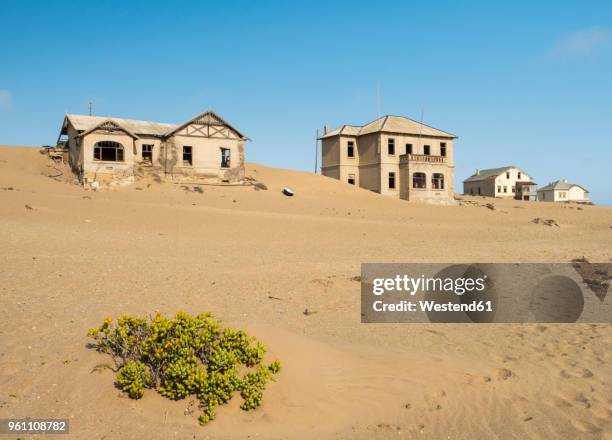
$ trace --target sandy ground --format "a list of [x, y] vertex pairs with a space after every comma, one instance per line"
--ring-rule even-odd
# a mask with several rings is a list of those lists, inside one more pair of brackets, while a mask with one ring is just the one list
[[[390, 199], [319, 176], [250, 164], [247, 173], [269, 187], [258, 192], [252, 187], [205, 187], [202, 194], [171, 183], [142, 182], [119, 190], [94, 192], [47, 177], [55, 174], [37, 149], [0, 147], [0, 417], [66, 417], [71, 419], [71, 438], [86, 439], [146, 438], [151, 439], [259, 438], [612, 439], [612, 325], [377, 325], [360, 323], [359, 283], [353, 280], [363, 262], [565, 262], [581, 256], [599, 262], [612, 260], [612, 208], [599, 207], [570, 208], [548, 204], [473, 198], [480, 204], [495, 202], [495, 212], [481, 206], [438, 207]], [[267, 344], [270, 358], [280, 357], [284, 367], [277, 382], [268, 387], [262, 408], [247, 413], [238, 409], [239, 397], [218, 411], [217, 421], [200, 428], [195, 415], [184, 415], [189, 401], [171, 402], [150, 391], [139, 402], [123, 397], [114, 387], [111, 371], [92, 372], [93, 367], [109, 359], [87, 348], [86, 331], [108, 316], [151, 313], [158, 310], [164, 313], [211, 311], [233, 326], [247, 329]], [[536, 217], [556, 219], [560, 228], [530, 223]], [[290, 199], [279, 192], [287, 184], [298, 194]], [[317, 313], [305, 316], [305, 307]]]

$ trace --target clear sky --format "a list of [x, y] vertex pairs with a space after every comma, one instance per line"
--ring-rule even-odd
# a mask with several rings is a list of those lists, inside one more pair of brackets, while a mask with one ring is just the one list
[[515, 164], [531, 174], [541, 186], [561, 177], [585, 185], [596, 203], [612, 204], [612, 1], [544, 1], [294, 2], [46, 1], [4, 1], [0, 4], [0, 144], [38, 145], [55, 143], [64, 112], [87, 114], [89, 97], [94, 100], [94, 114], [179, 123], [211, 107], [253, 139], [247, 146], [247, 160], [285, 168], [313, 170], [316, 127], [367, 123], [377, 117], [376, 90], [380, 83], [382, 114], [404, 115], [419, 120], [423, 108], [425, 123], [456, 134], [456, 191], [473, 170]]

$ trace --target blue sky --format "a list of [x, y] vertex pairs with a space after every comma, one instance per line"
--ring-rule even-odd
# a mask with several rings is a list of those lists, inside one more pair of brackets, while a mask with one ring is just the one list
[[64, 112], [87, 113], [89, 97], [94, 100], [94, 114], [179, 123], [211, 107], [253, 139], [247, 147], [247, 159], [279, 167], [313, 170], [315, 130], [325, 124], [332, 128], [344, 123], [363, 124], [377, 118], [376, 89], [380, 83], [382, 113], [420, 118], [422, 108], [425, 123], [459, 135], [456, 145], [456, 187], [476, 169], [516, 164], [532, 175], [541, 186], [560, 177], [586, 185], [596, 203], [612, 204], [612, 7], [611, 1], [490, 2], [486, 1], [410, 2], [219, 2], [3, 1], [0, 13], [0, 144], [37, 145], [54, 143]]

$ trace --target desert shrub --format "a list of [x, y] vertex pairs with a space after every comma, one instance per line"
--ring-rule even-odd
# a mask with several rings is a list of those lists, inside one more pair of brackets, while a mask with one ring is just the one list
[[145, 387], [150, 387], [152, 382], [152, 376], [146, 365], [139, 361], [130, 360], [119, 370], [116, 377], [119, 388], [128, 394], [132, 399], [138, 399], [143, 396]]
[[215, 407], [228, 402], [237, 391], [244, 400], [240, 408], [251, 411], [261, 405], [266, 384], [280, 371], [280, 361], [276, 360], [269, 365], [263, 364], [265, 346], [239, 329], [222, 328], [221, 321], [215, 320], [211, 314], [201, 314], [194, 317], [180, 311], [171, 320], [158, 314], [152, 318], [120, 317], [115, 322], [110, 318], [106, 319], [100, 327], [89, 330], [88, 335], [94, 340], [93, 347], [100, 352], [110, 355], [115, 363], [117, 386], [132, 398], [141, 398], [146, 388], [156, 389], [160, 394], [174, 400], [179, 400], [191, 395], [196, 395], [203, 413], [198, 419], [202, 425], [215, 418]]

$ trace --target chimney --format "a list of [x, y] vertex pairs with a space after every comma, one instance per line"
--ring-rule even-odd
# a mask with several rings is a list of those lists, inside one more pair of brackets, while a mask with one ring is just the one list
[[480, 175], [480, 170], [478, 169], [476, 169], [475, 174], [475, 175], [479, 176], [477, 175]]
[[328, 130], [326, 125], [324, 125], [323, 130], [323, 134], [327, 134], [327, 132]]

